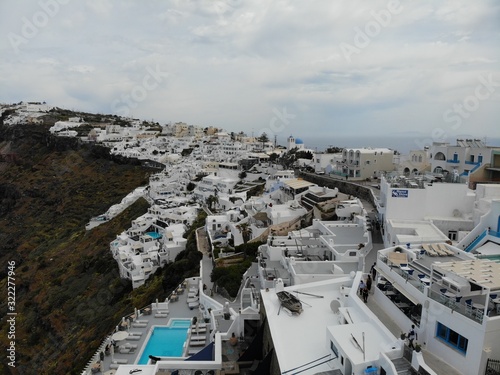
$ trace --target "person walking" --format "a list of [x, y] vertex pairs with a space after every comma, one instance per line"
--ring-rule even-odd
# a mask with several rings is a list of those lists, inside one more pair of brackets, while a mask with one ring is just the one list
[[366, 304], [367, 303], [369, 291], [368, 292], [368, 288], [365, 287], [362, 291], [362, 294], [363, 300]]
[[359, 284], [359, 295], [362, 296], [363, 290], [365, 288], [365, 284], [364, 280], [361, 280]]
[[375, 268], [376, 267], [376, 263], [375, 261], [371, 267], [370, 271], [372, 276], [372, 279], [375, 280], [376, 278], [376, 274], [377, 272]]
[[411, 329], [408, 334], [407, 339], [408, 337], [408, 344], [409, 348], [413, 349], [415, 348], [413, 344], [413, 343], [416, 338], [415, 325], [411, 325]]
[[368, 291], [368, 293], [370, 293], [372, 285], [372, 280], [370, 275], [368, 275], [367, 278], [366, 283], [366, 287]]

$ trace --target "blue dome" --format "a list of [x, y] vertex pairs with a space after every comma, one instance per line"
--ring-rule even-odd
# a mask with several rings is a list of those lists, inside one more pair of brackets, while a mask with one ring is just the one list
[[300, 138], [296, 138], [295, 143], [296, 144], [304, 144], [304, 143]]

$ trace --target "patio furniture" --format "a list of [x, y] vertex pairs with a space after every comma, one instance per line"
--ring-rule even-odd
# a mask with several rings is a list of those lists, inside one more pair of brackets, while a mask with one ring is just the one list
[[473, 312], [472, 307], [472, 299], [467, 299], [469, 300], [465, 300], [465, 310], [467, 315], [472, 316]]
[[448, 254], [440, 249], [437, 245], [438, 244], [433, 244], [429, 245], [430, 247], [431, 248], [440, 256], [447, 256]]
[[500, 314], [500, 298], [496, 298], [491, 300], [494, 305], [496, 309], [497, 314]]
[[427, 244], [423, 244], [421, 245], [425, 252], [428, 256], [434, 257], [439, 255], [436, 251]]

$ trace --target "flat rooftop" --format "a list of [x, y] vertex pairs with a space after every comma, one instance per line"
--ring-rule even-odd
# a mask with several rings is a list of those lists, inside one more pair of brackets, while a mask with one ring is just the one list
[[354, 364], [363, 363], [372, 361], [374, 362], [379, 360], [381, 348], [385, 348], [385, 350], [395, 349], [394, 342], [387, 339], [383, 340], [378, 330], [370, 322], [361, 322], [363, 323], [341, 325], [328, 328], [332, 336], [341, 346], [344, 352]]
[[333, 262], [318, 262], [310, 263], [298, 262], [292, 266], [297, 274], [324, 274], [333, 275]]
[[295, 190], [302, 188], [311, 186], [315, 185], [315, 184], [305, 180], [299, 179], [291, 179], [289, 180], [284, 180], [283, 183], [289, 187]]
[[408, 220], [395, 220], [393, 219], [388, 221], [394, 232], [399, 243], [405, 244], [406, 243], [421, 243], [422, 241], [434, 243], [435, 242], [444, 242], [449, 239], [432, 223], [426, 221]]
[[347, 226], [343, 227], [338, 225], [324, 225], [331, 231], [332, 235], [324, 235], [325, 238], [333, 239], [334, 245], [349, 244], [353, 244], [357, 246], [360, 243], [364, 243], [368, 238], [364, 236], [365, 232], [364, 227], [352, 226]]
[[[326, 343], [328, 326], [335, 326], [339, 324], [339, 316], [332, 311], [329, 304], [334, 300], [341, 300], [340, 288], [342, 284], [351, 285], [353, 279], [346, 277], [337, 280], [293, 286], [285, 289], [303, 301], [303, 312], [299, 315], [289, 315], [281, 306], [274, 289], [261, 292], [262, 302], [265, 306], [267, 318], [273, 341], [275, 352], [279, 361], [281, 372], [285, 372], [331, 354], [330, 350]], [[325, 363], [300, 373], [306, 375], [319, 373], [323, 371], [332, 371], [331, 365]], [[322, 298], [293, 292], [295, 291], [323, 296]]]

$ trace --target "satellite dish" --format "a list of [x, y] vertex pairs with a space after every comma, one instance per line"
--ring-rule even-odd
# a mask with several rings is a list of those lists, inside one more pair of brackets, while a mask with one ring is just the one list
[[338, 313], [339, 309], [341, 305], [339, 301], [337, 300], [332, 300], [330, 304], [330, 307], [334, 314]]

